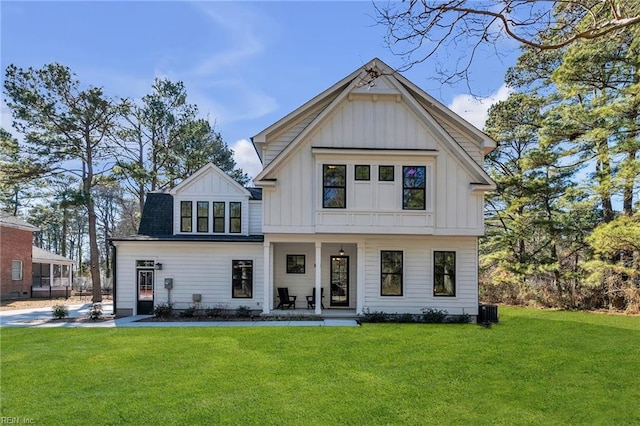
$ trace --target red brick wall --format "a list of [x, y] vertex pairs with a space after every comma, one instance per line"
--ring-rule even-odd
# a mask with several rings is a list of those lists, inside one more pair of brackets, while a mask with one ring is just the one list
[[[0, 226], [0, 298], [9, 298], [13, 293], [18, 292], [22, 298], [27, 298], [31, 296], [32, 274], [32, 243], [33, 235], [32, 231], [25, 230], [4, 226]], [[22, 261], [22, 280], [12, 280], [12, 260]]]

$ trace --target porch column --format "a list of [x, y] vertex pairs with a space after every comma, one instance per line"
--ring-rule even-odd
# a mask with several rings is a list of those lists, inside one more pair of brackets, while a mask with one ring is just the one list
[[322, 242], [315, 242], [315, 288], [314, 290], [316, 295], [315, 314], [320, 315], [322, 302], [321, 296], [322, 274]]
[[357, 242], [357, 258], [356, 295], [356, 314], [360, 314], [364, 311], [365, 291], [365, 242]]
[[271, 302], [272, 287], [271, 264], [270, 247], [271, 243], [269, 241], [265, 241], [263, 247], [263, 263], [264, 267], [263, 276], [263, 313], [269, 314], [272, 305]]

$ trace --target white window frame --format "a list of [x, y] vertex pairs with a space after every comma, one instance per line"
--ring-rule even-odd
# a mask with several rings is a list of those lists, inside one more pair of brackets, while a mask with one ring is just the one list
[[12, 263], [12, 280], [15, 281], [19, 281], [23, 279], [23, 262], [19, 260], [13, 260]]

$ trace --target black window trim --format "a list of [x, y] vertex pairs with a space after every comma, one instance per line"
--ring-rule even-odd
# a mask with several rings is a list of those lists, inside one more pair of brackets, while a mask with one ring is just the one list
[[[360, 182], [366, 182], [371, 180], [371, 166], [367, 164], [355, 164], [354, 167], [354, 180]], [[357, 173], [358, 168], [362, 168], [360, 167], [368, 169], [368, 176], [365, 180], [365, 178], [358, 178], [358, 171]]]
[[[378, 181], [381, 182], [394, 182], [395, 180], [395, 166], [393, 165], [379, 165], [378, 168]], [[381, 172], [382, 168], [391, 168], [392, 172], [391, 179], [385, 179], [383, 180], [381, 176]]]
[[[180, 232], [193, 232], [193, 202], [189, 200], [189, 201], [184, 200], [180, 202]], [[183, 214], [183, 206], [187, 205], [191, 206], [190, 207], [190, 212], [188, 216]], [[188, 230], [185, 230], [184, 223], [185, 225], [184, 219], [187, 219], [188, 217], [190, 225]]]
[[[380, 250], [380, 297], [404, 297], [404, 250]], [[402, 264], [400, 273], [383, 273], [383, 253], [390, 253], [401, 253]], [[400, 294], [383, 294], [383, 287], [384, 275], [400, 275]]]
[[[207, 201], [196, 201], [196, 233], [209, 233], [209, 211], [210, 203]], [[206, 206], [206, 216], [200, 216], [200, 208], [201, 204]], [[205, 218], [205, 230], [201, 231], [200, 228], [200, 220]]]
[[[215, 233], [224, 233], [226, 225], [225, 216], [226, 203], [223, 201], [213, 201], [212, 204], [212, 217], [213, 215], [212, 232]], [[216, 216], [215, 210], [216, 204], [221, 204], [222, 206], [222, 216]], [[218, 231], [216, 229], [216, 219], [222, 219], [222, 230]]]
[[[427, 167], [423, 165], [417, 166], [404, 166], [403, 164], [402, 169], [402, 209], [404, 210], [419, 211], [426, 210], [426, 196], [427, 174]], [[405, 176], [405, 171], [411, 168], [419, 169], [418, 168], [424, 169], [424, 182], [422, 187], [406, 187], [405, 184], [406, 179]], [[422, 198], [422, 208], [410, 208], [406, 207], [405, 190], [417, 191], [415, 190], [422, 190], [423, 197]]]
[[[232, 299], [253, 299], [254, 283], [254, 264], [253, 260], [249, 259], [232, 259], [232, 272], [231, 289], [231, 293]], [[239, 262], [244, 262], [250, 265], [251, 271], [250, 296], [236, 296], [234, 291], [236, 284], [238, 281], [234, 276], [236, 264], [241, 263]], [[240, 286], [242, 283], [242, 278], [239, 278], [239, 282]]]
[[[229, 233], [241, 233], [242, 231], [242, 202], [236, 201], [232, 201], [230, 202], [229, 203]], [[233, 216], [232, 213], [232, 206], [235, 205], [239, 205], [239, 215], [237, 216]], [[233, 225], [232, 225], [234, 220], [235, 220], [239, 222], [239, 226], [237, 231], [233, 231]]]
[[[346, 164], [322, 164], [322, 204], [323, 208], [330, 209], [347, 209], [347, 168]], [[344, 170], [344, 186], [329, 186], [325, 185], [325, 168], [328, 167], [342, 167]], [[344, 193], [344, 205], [339, 207], [326, 206], [325, 191], [328, 188], [343, 189]]]
[[[457, 252], [456, 250], [433, 250], [433, 286], [432, 284], [433, 297], [445, 297], [452, 298], [456, 297], [457, 291], [457, 269], [458, 265]], [[442, 274], [454, 277], [453, 278], [453, 295], [436, 294], [436, 255], [439, 253], [454, 253], [454, 260], [453, 273], [447, 274]]]

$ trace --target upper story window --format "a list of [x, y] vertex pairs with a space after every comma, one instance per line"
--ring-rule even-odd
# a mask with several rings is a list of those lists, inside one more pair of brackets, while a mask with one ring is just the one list
[[346, 208], [346, 165], [323, 165], [323, 208]]
[[180, 225], [180, 232], [192, 232], [192, 201], [181, 201], [180, 206], [180, 218], [181, 216]]
[[197, 201], [197, 232], [208, 232], [209, 214], [209, 203], [205, 201]]
[[456, 252], [452, 251], [434, 251], [434, 281], [433, 288], [434, 296], [445, 296], [454, 297], [456, 294]]
[[392, 165], [380, 165], [379, 168], [379, 174], [378, 179], [379, 181], [390, 182], [394, 181], [394, 166]]
[[241, 233], [241, 210], [242, 202], [229, 202], [229, 233]]
[[355, 180], [358, 181], [369, 181], [370, 179], [370, 165], [356, 165], [354, 166], [354, 170]]
[[213, 233], [225, 233], [225, 202], [213, 202]]
[[403, 166], [403, 209], [408, 210], [425, 210], [426, 186], [426, 166]]

